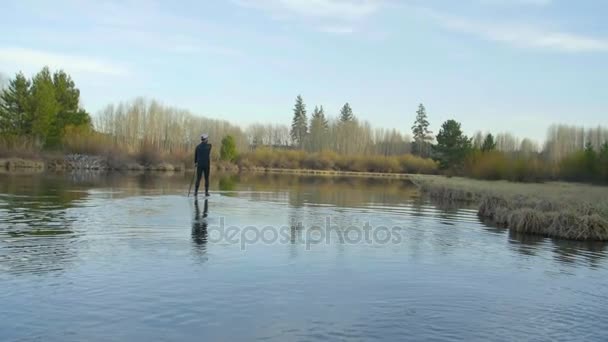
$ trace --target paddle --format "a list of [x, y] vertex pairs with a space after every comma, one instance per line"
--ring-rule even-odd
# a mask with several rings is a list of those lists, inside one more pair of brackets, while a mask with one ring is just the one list
[[189, 197], [191, 190], [194, 180], [196, 172], [196, 168], [195, 168], [190, 184], [187, 197]]

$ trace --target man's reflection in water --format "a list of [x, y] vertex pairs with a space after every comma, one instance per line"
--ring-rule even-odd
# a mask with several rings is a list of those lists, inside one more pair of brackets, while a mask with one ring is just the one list
[[207, 219], [208, 213], [208, 200], [205, 198], [202, 216], [201, 215], [200, 208], [198, 200], [195, 200], [195, 211], [192, 226], [192, 237], [193, 241], [199, 252], [204, 253], [206, 250], [206, 246], [208, 239], [208, 223]]

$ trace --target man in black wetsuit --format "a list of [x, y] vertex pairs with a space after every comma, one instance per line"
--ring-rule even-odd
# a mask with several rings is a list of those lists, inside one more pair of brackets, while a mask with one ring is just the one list
[[210, 163], [210, 154], [212, 145], [208, 143], [208, 135], [204, 133], [201, 137], [201, 143], [196, 147], [194, 159], [195, 166], [197, 170], [197, 177], [195, 187], [195, 191], [194, 195], [197, 197], [202, 175], [204, 175], [205, 179], [205, 196], [209, 196], [209, 185]]

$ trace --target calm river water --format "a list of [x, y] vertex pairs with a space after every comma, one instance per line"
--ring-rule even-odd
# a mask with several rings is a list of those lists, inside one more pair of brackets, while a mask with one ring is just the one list
[[38, 340], [43, 341], [204, 341], [267, 340], [271, 341], [372, 340], [550, 341], [606, 341], [608, 337], [608, 264], [606, 244], [571, 242], [515, 234], [480, 222], [473, 209], [435, 204], [420, 196], [407, 181], [267, 175], [214, 176], [213, 193], [209, 200], [186, 198], [189, 175], [82, 174], [0, 175], [0, 341]]

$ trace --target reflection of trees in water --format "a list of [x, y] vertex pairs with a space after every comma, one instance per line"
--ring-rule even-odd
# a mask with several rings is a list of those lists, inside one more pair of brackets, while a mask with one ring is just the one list
[[15, 275], [26, 274], [40, 274], [63, 270], [76, 260], [79, 247], [77, 237], [73, 234], [69, 232], [63, 234], [56, 231], [40, 230], [32, 233], [27, 233], [23, 232], [10, 234], [10, 238], [3, 238], [4, 242], [0, 242], [0, 272], [5, 271]]
[[5, 175], [0, 183], [0, 193], [7, 194], [0, 198], [0, 238], [0, 265], [13, 274], [36, 273], [42, 273], [60, 270], [75, 259], [78, 247], [76, 234], [72, 229], [72, 225], [78, 218], [68, 214], [68, 209], [87, 196], [86, 192], [72, 189], [66, 185], [67, 180], [62, 177], [42, 177], [38, 175], [27, 176], [21, 175]]
[[17, 204], [26, 208], [32, 209], [39, 208], [67, 208], [71, 207], [73, 202], [84, 198], [88, 195], [83, 191], [78, 191], [85, 189], [70, 186], [69, 180], [62, 176], [52, 175], [47, 176], [35, 175], [0, 175], [0, 193], [7, 194], [2, 200], [8, 203], [7, 207], [18, 207]]
[[265, 174], [247, 174], [241, 176], [241, 181], [248, 186], [250, 191], [265, 192], [276, 192], [277, 190], [288, 191], [288, 201], [291, 206], [300, 207], [306, 203], [334, 205], [340, 207], [358, 207], [376, 203], [386, 204], [391, 203], [402, 203], [417, 193], [416, 189], [408, 180], [355, 177], [336, 177], [301, 175]]
[[221, 175], [219, 178], [219, 182], [218, 187], [220, 191], [235, 191], [239, 182], [239, 175]]
[[76, 191], [87, 191], [92, 189], [109, 190], [117, 190], [119, 196], [133, 196], [145, 194], [151, 191], [157, 194], [186, 194], [191, 174], [160, 172], [105, 172], [83, 171], [75, 171], [60, 173], [49, 173], [28, 176], [22, 175], [0, 175], [0, 192], [5, 193], [39, 196], [44, 195], [44, 191], [48, 191], [51, 195], [58, 191], [61, 195], [77, 196]]

